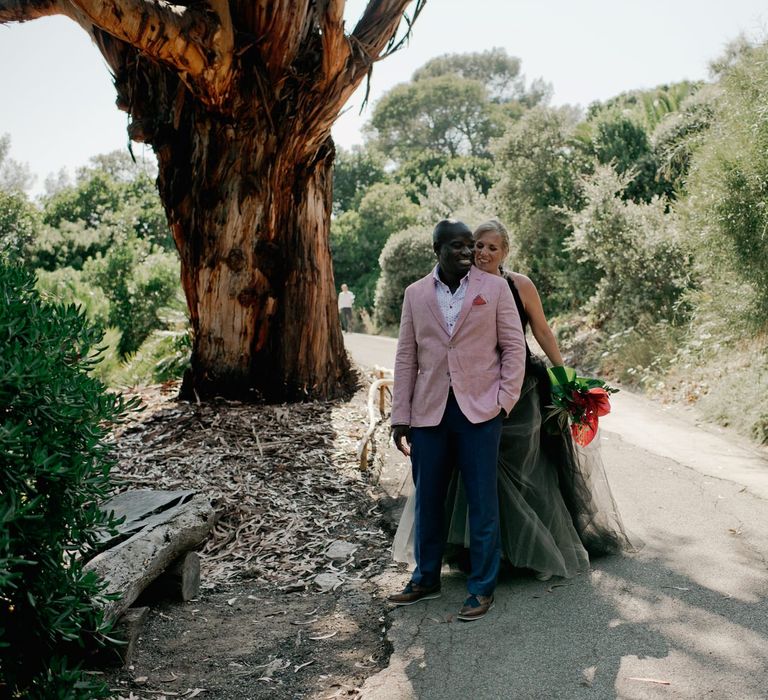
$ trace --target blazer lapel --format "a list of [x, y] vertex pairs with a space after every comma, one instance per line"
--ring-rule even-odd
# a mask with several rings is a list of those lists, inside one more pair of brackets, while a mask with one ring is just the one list
[[429, 308], [440, 328], [449, 336], [449, 332], [444, 317], [437, 303], [437, 297], [435, 287], [435, 282], [431, 272], [429, 277], [424, 279], [423, 292], [427, 307]]
[[483, 273], [473, 265], [470, 270], [467, 288], [461, 311], [453, 330], [453, 336], [455, 337], [460, 328], [470, 311], [475, 298], [480, 291], [483, 285]]

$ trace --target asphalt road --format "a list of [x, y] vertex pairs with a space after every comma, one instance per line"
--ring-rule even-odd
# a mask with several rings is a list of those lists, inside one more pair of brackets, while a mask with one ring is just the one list
[[[389, 667], [367, 681], [362, 691], [364, 700], [544, 699], [672, 698], [748, 700], [768, 698], [768, 455], [728, 432], [697, 425], [689, 412], [675, 408], [662, 408], [643, 398], [624, 391], [613, 397], [613, 413], [601, 420], [601, 449], [613, 491], [628, 531], [644, 543], [639, 552], [594, 561], [591, 571], [571, 580], [543, 582], [521, 577], [499, 581], [496, 608], [483, 620], [465, 624], [454, 619], [465, 593], [461, 575], [445, 574], [442, 598], [390, 612], [388, 636], [394, 648]], [[364, 366], [392, 366], [394, 340], [349, 334], [344, 337], [353, 359]], [[394, 568], [379, 581], [385, 591], [404, 585], [409, 573]], [[405, 472], [408, 464], [392, 455], [390, 470]]]

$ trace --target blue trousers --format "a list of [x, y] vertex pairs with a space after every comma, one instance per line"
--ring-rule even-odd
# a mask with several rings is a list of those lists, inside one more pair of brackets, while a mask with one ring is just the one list
[[500, 563], [500, 550], [497, 484], [497, 461], [502, 422], [501, 415], [484, 423], [473, 424], [463, 414], [451, 392], [441, 423], [437, 426], [411, 429], [411, 451], [412, 471], [416, 492], [415, 515], [415, 551], [416, 567], [412, 577], [414, 583], [425, 586], [433, 586], [439, 582], [445, 543], [445, 499], [452, 468], [459, 467], [468, 500], [471, 570], [467, 585], [470, 594], [489, 596], [494, 590]]

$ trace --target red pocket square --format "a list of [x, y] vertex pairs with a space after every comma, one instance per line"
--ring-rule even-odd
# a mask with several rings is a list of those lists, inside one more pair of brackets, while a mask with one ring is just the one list
[[487, 303], [485, 299], [482, 295], [477, 295], [473, 300], [472, 305], [484, 305]]

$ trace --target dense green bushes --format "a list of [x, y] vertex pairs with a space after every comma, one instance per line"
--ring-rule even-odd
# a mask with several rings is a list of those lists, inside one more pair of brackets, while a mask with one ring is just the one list
[[407, 286], [425, 275], [436, 263], [433, 247], [431, 227], [417, 226], [396, 234], [389, 238], [381, 254], [379, 261], [381, 273], [376, 290], [376, 310], [375, 321], [382, 328], [395, 326], [399, 323], [404, 290]]
[[34, 287], [33, 275], [19, 266], [0, 262], [0, 517], [0, 652], [4, 695], [42, 699], [101, 697], [106, 691], [79, 671], [76, 660], [85, 641], [102, 640], [105, 629], [96, 602], [103, 587], [92, 574], [83, 572], [83, 560], [92, 551], [98, 531], [112, 524], [96, 504], [107, 495], [112, 458], [106, 439], [112, 426], [134, 405], [110, 393], [90, 373], [102, 336], [73, 305], [44, 302]]
[[118, 348], [119, 354], [124, 357], [136, 351], [153, 330], [162, 328], [161, 310], [170, 305], [184, 306], [179, 296], [179, 260], [174, 254], [167, 253], [141, 239], [131, 236], [115, 242], [107, 252], [89, 260], [84, 269], [85, 280], [101, 289], [109, 303], [108, 323], [120, 330], [121, 336]]
[[589, 264], [596, 270], [595, 292], [583, 307], [592, 314], [595, 325], [612, 334], [634, 327], [639, 319], [646, 318], [654, 321], [677, 322], [686, 319], [685, 306], [681, 301], [685, 291], [691, 287], [692, 262], [679, 240], [673, 215], [665, 213], [665, 202], [657, 198], [648, 203], [639, 203], [622, 198], [631, 177], [621, 177], [610, 166], [598, 166], [594, 174], [585, 181], [583, 195], [586, 203], [582, 209], [569, 212], [573, 232], [567, 242], [567, 248], [576, 254], [575, 265]]
[[[109, 385], [145, 383], [170, 378], [170, 374], [183, 371], [189, 352], [188, 323], [179, 328], [178, 319], [185, 309], [179, 283], [179, 262], [151, 174], [120, 152], [93, 157], [89, 166], [79, 170], [74, 183], [64, 174], [46, 183], [47, 193], [32, 203], [22, 188], [10, 184], [27, 182], [24, 167], [6, 158], [10, 142], [7, 137], [0, 137], [0, 251], [9, 259], [20, 261], [37, 275], [37, 286], [45, 299], [60, 300], [80, 306], [92, 323], [104, 330], [107, 347], [97, 373]], [[167, 350], [168, 357], [159, 356]]]
[[27, 248], [34, 237], [39, 224], [39, 214], [29, 202], [23, 193], [12, 191], [5, 191], [0, 188], [0, 253], [17, 260], [23, 257]]
[[688, 217], [689, 230], [698, 238], [702, 263], [716, 279], [725, 274], [748, 286], [752, 303], [748, 312], [756, 327], [765, 330], [768, 325], [768, 235], [768, 116], [768, 45], [750, 49], [743, 48], [738, 59], [724, 70], [720, 83], [721, 94], [712, 119], [712, 125], [693, 157], [687, 186], [688, 198], [684, 210]]

